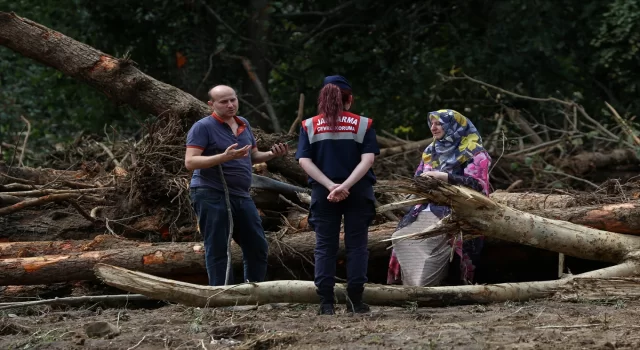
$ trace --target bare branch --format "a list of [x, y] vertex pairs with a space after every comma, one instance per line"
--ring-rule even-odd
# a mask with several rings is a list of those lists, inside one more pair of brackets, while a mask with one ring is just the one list
[[25, 151], [26, 149], [27, 142], [31, 131], [31, 125], [28, 119], [21, 115], [20, 117], [27, 125], [27, 129], [25, 137], [23, 143], [22, 148], [19, 159], [19, 164], [20, 166], [24, 166], [23, 160]]
[[298, 125], [302, 120], [304, 113], [304, 102], [305, 98], [304, 94], [301, 93], [299, 99], [299, 105], [298, 110], [297, 117], [291, 125], [289, 129], [289, 134], [293, 134], [296, 130]]

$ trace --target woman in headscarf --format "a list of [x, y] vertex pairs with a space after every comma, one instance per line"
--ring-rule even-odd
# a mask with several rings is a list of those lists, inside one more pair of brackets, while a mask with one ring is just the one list
[[[488, 171], [492, 160], [482, 145], [482, 139], [472, 122], [460, 113], [449, 108], [428, 113], [428, 121], [434, 140], [424, 151], [414, 176], [430, 176], [454, 185], [461, 185], [482, 193], [490, 195]], [[430, 286], [439, 285], [448, 275], [450, 263], [453, 257], [452, 248], [459, 258], [460, 270], [460, 278], [464, 284], [472, 284], [474, 279], [475, 265], [483, 245], [483, 236], [463, 241], [460, 233], [456, 233], [454, 240], [451, 235], [444, 234], [426, 239], [410, 239], [394, 241], [394, 249], [390, 260], [387, 280], [388, 284], [401, 284], [413, 286]], [[413, 206], [399, 223], [392, 237], [397, 237], [416, 232], [437, 222], [451, 212], [450, 207], [427, 203]]]

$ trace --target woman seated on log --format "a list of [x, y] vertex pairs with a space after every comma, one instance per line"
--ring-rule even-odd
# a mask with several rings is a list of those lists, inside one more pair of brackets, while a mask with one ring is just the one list
[[[482, 139], [472, 122], [457, 111], [446, 109], [429, 113], [428, 121], [434, 140], [423, 152], [421, 161], [414, 176], [429, 176], [454, 185], [461, 185], [488, 195], [489, 191], [488, 170], [492, 160], [482, 145]], [[466, 284], [472, 284], [474, 279], [475, 266], [483, 245], [483, 236], [462, 242], [461, 232], [453, 235], [445, 234], [425, 239], [407, 239], [394, 242], [394, 248], [390, 260], [387, 280], [388, 284], [401, 284], [411, 286], [432, 286], [442, 284], [445, 278], [457, 275], [454, 269], [449, 275], [450, 264], [453, 257], [452, 248], [456, 254], [453, 266], [459, 264], [459, 278]], [[399, 223], [392, 237], [397, 237], [416, 232], [437, 222], [451, 212], [451, 207], [428, 203], [413, 206]]]

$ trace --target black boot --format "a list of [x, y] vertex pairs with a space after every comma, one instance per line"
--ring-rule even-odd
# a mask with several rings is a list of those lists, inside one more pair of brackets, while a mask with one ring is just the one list
[[325, 289], [322, 290], [318, 289], [316, 291], [320, 298], [320, 306], [318, 310], [318, 315], [335, 315], [334, 304], [334, 295], [333, 290]]
[[362, 296], [364, 288], [363, 286], [359, 287], [347, 287], [347, 291], [348, 299], [346, 302], [347, 312], [354, 313], [366, 313], [370, 312], [370, 306], [362, 301]]
[[335, 315], [334, 304], [321, 303], [317, 313], [319, 315]]

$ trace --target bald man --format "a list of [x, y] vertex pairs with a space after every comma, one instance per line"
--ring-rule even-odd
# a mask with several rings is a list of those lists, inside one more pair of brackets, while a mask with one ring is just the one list
[[[236, 93], [230, 86], [220, 85], [210, 89], [208, 104], [211, 108], [212, 114], [201, 119], [194, 124], [187, 135], [185, 158], [186, 169], [193, 170], [190, 186], [190, 194], [193, 207], [197, 215], [199, 227], [204, 239], [206, 267], [209, 279], [209, 285], [216, 286], [225, 284], [229, 230], [228, 216], [224, 188], [219, 168], [222, 167], [229, 194], [234, 226], [233, 239], [242, 248], [244, 267], [244, 281], [260, 282], [265, 279], [267, 266], [268, 246], [257, 209], [249, 193], [252, 176], [252, 164], [264, 162], [287, 154], [288, 146], [283, 144], [275, 144], [268, 153], [259, 151], [249, 123], [245, 118], [237, 116], [238, 104]], [[229, 284], [235, 283], [231, 274]]]

